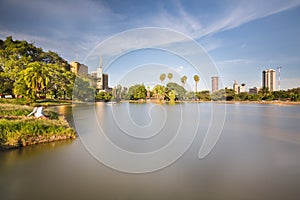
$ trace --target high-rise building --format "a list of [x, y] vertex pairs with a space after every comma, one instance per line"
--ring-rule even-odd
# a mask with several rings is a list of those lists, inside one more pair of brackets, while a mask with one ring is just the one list
[[104, 91], [105, 90], [109, 89], [108, 84], [108, 74], [103, 74], [102, 79], [103, 79], [102, 83]]
[[276, 71], [273, 69], [267, 69], [263, 71], [262, 72], [262, 88], [268, 88], [270, 92], [271, 91], [275, 91], [276, 89]]
[[102, 59], [100, 56], [100, 60], [99, 69], [98, 67], [96, 71], [97, 75], [96, 76], [97, 80], [96, 89], [99, 90], [109, 90], [110, 88], [108, 86], [108, 74], [104, 74], [103, 72], [102, 63]]
[[235, 94], [239, 94], [240, 92], [240, 88], [236, 81], [235, 81], [233, 85], [233, 89], [235, 93]]
[[88, 73], [88, 67], [85, 65], [75, 61], [72, 61], [70, 64], [70, 68], [71, 72], [75, 73], [77, 75], [87, 75]]
[[102, 64], [102, 58], [100, 55], [100, 59], [99, 68], [98, 67], [96, 71], [97, 73], [97, 78], [102, 78], [103, 73]]
[[218, 91], [218, 81], [219, 77], [212, 77], [212, 93], [214, 93]]

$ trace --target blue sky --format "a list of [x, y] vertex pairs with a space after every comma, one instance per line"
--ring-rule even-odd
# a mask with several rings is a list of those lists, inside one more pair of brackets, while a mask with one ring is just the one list
[[[199, 0], [179, 1], [146, 0], [142, 1], [111, 0], [107, 1], [85, 0], [54, 0], [50, 1], [40, 0], [0, 0], [0, 38], [4, 38], [10, 35], [15, 39], [24, 39], [32, 42], [46, 50], [53, 50], [69, 61], [76, 60], [89, 66], [90, 71], [95, 70], [99, 58], [95, 55], [103, 55], [103, 61], [106, 72], [110, 74], [110, 85], [113, 86], [120, 82], [129, 85], [140, 81], [152, 85], [159, 82], [158, 74], [171, 72], [175, 75], [173, 80], [179, 82], [180, 75], [187, 74], [190, 87], [195, 87], [192, 78], [195, 73], [200, 74], [200, 89], [210, 89], [210, 75], [203, 70], [209, 68], [211, 63], [201, 63], [202, 56], [198, 57], [199, 63], [196, 70], [192, 67], [196, 63], [190, 63], [184, 58], [192, 58], [193, 48], [187, 47], [179, 52], [185, 55], [177, 55], [169, 52], [154, 50], [158, 47], [169, 45], [175, 49], [184, 48], [181, 38], [177, 37], [176, 33], [180, 33], [202, 46], [218, 72], [213, 72], [222, 79], [222, 86], [232, 86], [235, 79], [239, 83], [246, 83], [246, 87], [261, 86], [261, 71], [267, 68], [276, 68], [282, 65], [281, 76], [281, 89], [300, 87], [300, 28], [299, 24], [300, 14], [300, 0], [258, 0], [246, 1], [242, 0], [206, 1]], [[164, 35], [144, 35], [144, 31], [134, 32], [124, 40], [122, 32], [139, 28], [152, 27], [162, 28]], [[106, 48], [100, 45], [110, 40]], [[143, 49], [150, 46], [154, 49]], [[176, 32], [170, 35], [172, 31]]]

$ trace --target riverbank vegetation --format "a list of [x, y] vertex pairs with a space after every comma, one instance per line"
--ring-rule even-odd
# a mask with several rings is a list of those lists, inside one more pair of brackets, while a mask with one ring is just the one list
[[76, 136], [75, 132], [69, 125], [64, 118], [64, 117], [48, 109], [45, 110], [44, 114], [49, 119], [37, 119], [34, 117], [26, 117], [33, 109], [33, 107], [10, 104], [0, 104], [0, 150], [9, 149], [41, 143], [54, 141], [59, 140], [75, 138]]
[[[127, 100], [141, 102], [146, 102], [147, 99], [153, 102], [159, 102], [159, 103], [172, 101], [180, 101], [178, 102], [187, 101], [237, 101], [258, 102], [263, 101], [271, 102], [275, 101], [290, 102], [300, 102], [300, 88], [295, 88], [287, 90], [273, 91], [269, 91], [268, 87], [262, 89], [257, 93], [251, 94], [247, 92], [243, 92], [238, 94], [237, 95], [233, 89], [221, 89], [216, 92], [212, 93], [207, 90], [197, 91], [187, 91], [184, 87], [186, 81], [186, 77], [184, 75], [181, 80], [182, 82], [182, 86], [174, 82], [170, 82], [165, 85], [164, 84], [160, 84], [155, 85], [151, 91], [149, 87], [146, 88], [143, 84], [134, 85], [128, 88], [119, 85], [112, 90], [112, 92], [102, 92], [96, 95], [96, 99], [99, 100], [111, 101], [112, 100]], [[160, 77], [162, 83], [164, 82], [165, 75], [163, 73]], [[198, 83], [199, 81], [199, 77], [195, 76], [195, 82]]]

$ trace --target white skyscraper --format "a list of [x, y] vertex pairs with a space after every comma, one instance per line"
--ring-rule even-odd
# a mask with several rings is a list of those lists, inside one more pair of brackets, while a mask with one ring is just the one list
[[100, 59], [99, 68], [97, 68], [96, 72], [96, 76], [97, 80], [96, 89], [100, 91], [103, 90], [108, 90], [110, 89], [108, 85], [108, 74], [104, 74], [103, 72], [102, 63], [102, 58], [100, 55]]
[[270, 92], [271, 91], [275, 91], [276, 89], [276, 71], [273, 69], [267, 69], [262, 72], [262, 88], [268, 88]]
[[212, 93], [214, 93], [218, 91], [218, 81], [219, 77], [212, 77]]
[[99, 68], [97, 68], [96, 72], [97, 70], [97, 78], [101, 78], [102, 79], [103, 70], [102, 65], [102, 58], [100, 55], [100, 61]]

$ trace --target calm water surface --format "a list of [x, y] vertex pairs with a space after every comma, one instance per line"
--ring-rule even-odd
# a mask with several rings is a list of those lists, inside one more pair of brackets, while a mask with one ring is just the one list
[[[99, 103], [94, 107], [96, 111], [94, 115], [110, 140], [120, 147], [129, 151], [142, 153], [154, 150], [163, 146], [173, 137], [180, 123], [180, 115], [186, 119], [181, 125], [187, 133], [194, 131], [197, 116], [200, 120], [195, 140], [187, 151], [173, 164], [163, 169], [154, 172], [143, 174], [131, 174], [114, 170], [102, 164], [89, 153], [79, 138], [75, 140], [43, 144], [6, 152], [0, 152], [0, 193], [1, 199], [273, 199], [300, 199], [300, 106], [253, 105], [231, 104], [227, 106], [225, 122], [221, 136], [210, 154], [203, 159], [198, 159], [198, 153], [211, 118], [211, 103], [154, 106], [150, 104], [126, 104], [110, 105]], [[70, 123], [74, 125], [72, 110], [72, 106], [58, 106], [57, 110], [66, 116]], [[83, 112], [91, 106], [80, 105], [75, 108], [82, 109], [82, 118], [90, 118]], [[145, 129], [142, 133], [134, 132], [138, 126]], [[133, 138], [141, 136], [150, 138], [137, 140]], [[90, 134], [83, 131], [79, 134]], [[218, 113], [218, 107], [213, 113]], [[134, 135], [125, 135], [126, 132]]]

